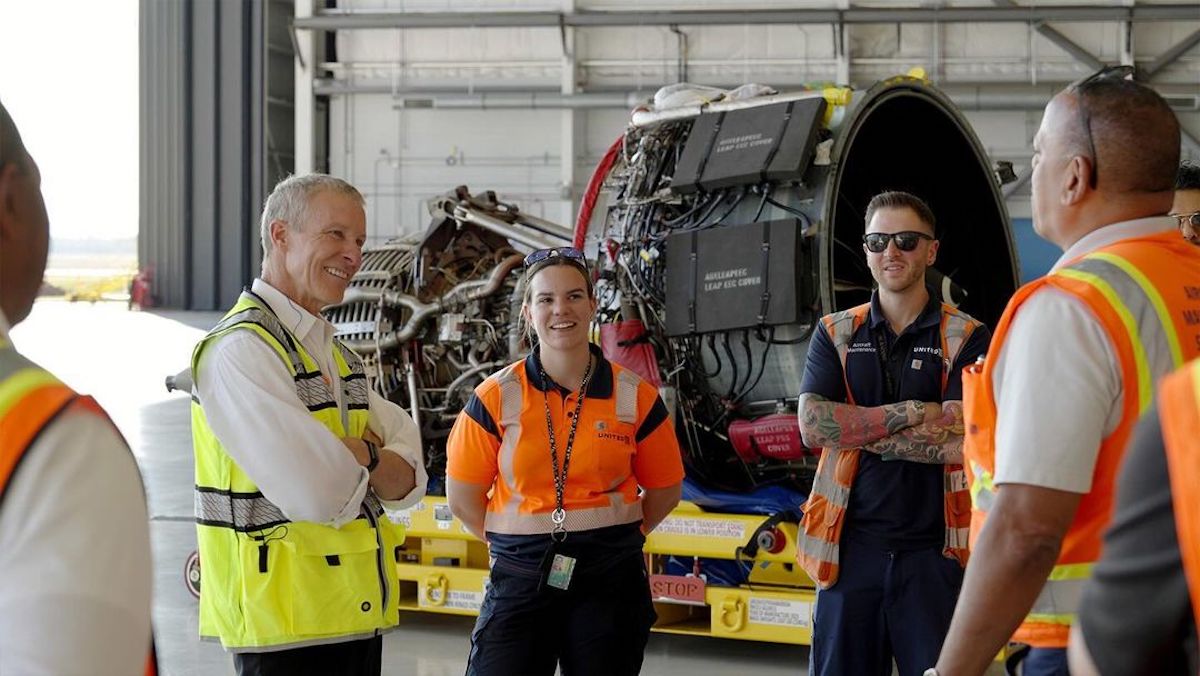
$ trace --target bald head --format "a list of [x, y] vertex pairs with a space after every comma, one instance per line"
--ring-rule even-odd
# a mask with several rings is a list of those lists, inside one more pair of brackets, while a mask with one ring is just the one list
[[0, 169], [11, 162], [23, 166], [26, 160], [27, 154], [16, 126], [4, 105], [0, 101]]
[[27, 316], [40, 288], [46, 262], [49, 236], [47, 215], [40, 189], [40, 174], [36, 164], [26, 151], [14, 122], [4, 105], [0, 102], [0, 309], [10, 324], [16, 324]]
[[1096, 79], [1072, 86], [1058, 96], [1066, 97], [1075, 110], [1078, 122], [1070, 133], [1072, 147], [1077, 153], [1092, 156], [1087, 137], [1089, 131], [1095, 148], [1092, 160], [1096, 178], [1095, 188], [1108, 193], [1156, 193], [1173, 189], [1180, 158], [1180, 128], [1176, 116], [1162, 97], [1152, 89], [1134, 81], [1115, 77]]

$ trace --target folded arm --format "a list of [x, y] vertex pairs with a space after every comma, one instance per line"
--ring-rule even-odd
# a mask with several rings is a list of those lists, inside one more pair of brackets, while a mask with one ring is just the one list
[[802, 438], [806, 446], [813, 448], [859, 448], [865, 445], [888, 437], [922, 422], [923, 416], [916, 401], [904, 401], [876, 407], [864, 407], [833, 402], [817, 394], [805, 393], [799, 398], [799, 415]]
[[414, 505], [424, 496], [428, 481], [420, 432], [412, 418], [403, 408], [372, 391], [369, 394], [370, 405], [369, 434], [377, 434], [378, 440], [372, 439], [379, 445], [380, 463], [376, 470], [371, 473], [370, 485], [389, 511], [398, 511]]
[[898, 459], [929, 464], [960, 464], [963, 460], [962, 448], [964, 431], [961, 401], [947, 401], [942, 404], [942, 414], [939, 418], [910, 427], [882, 439], [862, 445], [863, 450], [880, 454], [886, 459]]
[[339, 526], [356, 518], [369, 483], [367, 473], [339, 437], [313, 418], [296, 393], [293, 378], [275, 351], [251, 332], [239, 330], [218, 338], [203, 351], [195, 377], [198, 396], [208, 423], [228, 454], [271, 502], [278, 506], [289, 519]]

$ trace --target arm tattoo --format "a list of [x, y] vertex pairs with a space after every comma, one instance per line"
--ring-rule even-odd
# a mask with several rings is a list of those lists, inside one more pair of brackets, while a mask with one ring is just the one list
[[918, 423], [913, 402], [905, 401], [877, 407], [863, 407], [832, 402], [816, 394], [803, 394], [799, 401], [801, 431], [806, 446], [813, 448], [833, 448], [837, 449], [858, 448], [868, 443], [883, 440]]
[[930, 464], [960, 464], [963, 460], [962, 449], [964, 430], [961, 402], [955, 401], [943, 402], [943, 416], [937, 420], [907, 428], [889, 437], [864, 445], [863, 449], [871, 452], [878, 453], [886, 460], [898, 459]]

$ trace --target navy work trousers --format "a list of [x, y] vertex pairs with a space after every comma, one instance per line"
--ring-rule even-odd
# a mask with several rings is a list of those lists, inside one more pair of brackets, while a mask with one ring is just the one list
[[566, 591], [545, 587], [539, 590], [539, 577], [535, 571], [515, 567], [498, 558], [491, 570], [490, 583], [472, 637], [472, 644], [467, 676], [554, 676], [556, 664], [560, 664], [563, 676], [632, 676], [639, 673], [650, 629], [656, 618], [651, 599], [642, 553], [633, 552], [600, 572], [577, 568]]
[[1021, 674], [1021, 676], [1069, 676], [1067, 652], [1065, 648], [1031, 648], [1018, 658], [1011, 660], [1011, 664], [1006, 664], [1008, 674]]
[[956, 560], [943, 557], [941, 547], [914, 551], [892, 551], [842, 539], [840, 546], [839, 580], [829, 590], [818, 590], [815, 612], [809, 671], [810, 676], [890, 676], [894, 659], [900, 676], [919, 676], [936, 662], [951, 620], [963, 577], [963, 570]]
[[379, 676], [381, 672], [382, 637], [377, 637], [323, 645], [311, 646], [264, 653], [234, 653], [234, 665], [239, 676], [326, 676], [330, 674], [339, 674], [349, 676]]

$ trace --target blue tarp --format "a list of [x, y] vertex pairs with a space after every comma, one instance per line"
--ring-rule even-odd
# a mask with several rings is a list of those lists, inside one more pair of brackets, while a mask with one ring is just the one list
[[689, 478], [684, 478], [682, 499], [691, 502], [708, 511], [738, 514], [753, 514], [770, 515], [789, 510], [798, 511], [808, 497], [796, 489], [778, 485], [770, 485], [761, 487], [746, 493], [735, 493], [702, 486]]

